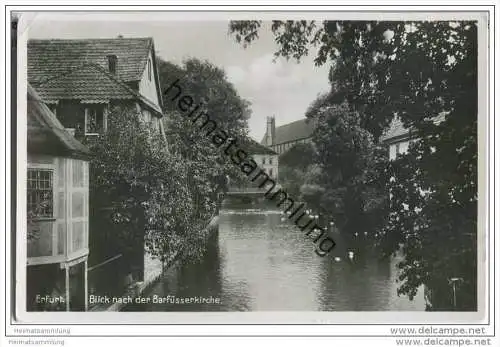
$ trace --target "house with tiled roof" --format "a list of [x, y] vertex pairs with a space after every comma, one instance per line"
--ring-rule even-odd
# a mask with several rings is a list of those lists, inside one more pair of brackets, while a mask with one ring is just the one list
[[[29, 40], [27, 46], [27, 68], [28, 82], [37, 91], [37, 97], [57, 118], [66, 134], [71, 133], [75, 139], [98, 136], [108, 129], [108, 119], [116, 106], [135, 109], [142, 120], [165, 137], [162, 120], [162, 98], [153, 38], [118, 38], [110, 39], [42, 40]], [[133, 281], [148, 283], [162, 272], [161, 262], [138, 248], [137, 256], [126, 260], [129, 270], [133, 268]], [[109, 254], [90, 253], [91, 269], [95, 269], [103, 263], [109, 265], [109, 259], [121, 259], [122, 254], [115, 254], [111, 250]], [[89, 232], [84, 240], [95, 240], [94, 236], [101, 232], [98, 218], [91, 217]], [[69, 171], [65, 171], [67, 175], [45, 176], [71, 185]], [[93, 281], [89, 281], [90, 291], [106, 295], [105, 289], [94, 287]], [[75, 212], [69, 206], [65, 211]], [[85, 177], [88, 181], [88, 172]]]
[[74, 129], [75, 134], [83, 136], [94, 136], [106, 131], [108, 115], [114, 106], [135, 106], [144, 121], [150, 123], [152, 127], [164, 135], [163, 126], [160, 120], [162, 116], [162, 99], [153, 40], [149, 38], [114, 38], [116, 39], [42, 40], [28, 40], [28, 80], [66, 128]]
[[307, 119], [303, 119], [296, 121], [277, 127], [275, 125], [275, 117], [267, 117], [266, 132], [260, 144], [267, 146], [280, 155], [299, 143], [306, 143], [310, 142], [314, 128], [312, 122]]

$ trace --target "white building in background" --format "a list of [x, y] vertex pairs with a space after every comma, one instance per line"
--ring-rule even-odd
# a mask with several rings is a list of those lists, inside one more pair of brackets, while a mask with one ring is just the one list
[[395, 117], [392, 121], [389, 129], [382, 137], [383, 142], [388, 145], [389, 149], [389, 159], [394, 160], [398, 154], [402, 154], [407, 152], [408, 150], [411, 138], [411, 133], [409, 129], [405, 128], [399, 118]]
[[[395, 117], [392, 121], [390, 127], [384, 134], [381, 139], [382, 139], [383, 143], [387, 144], [389, 148], [389, 159], [392, 160], [396, 159], [397, 155], [407, 153], [409, 148], [409, 144], [419, 139], [412, 133], [411, 129], [405, 128], [403, 124], [399, 118]], [[446, 115], [444, 112], [433, 118], [435, 124], [438, 124], [444, 121]]]
[[263, 171], [271, 178], [276, 181], [278, 180], [279, 168], [279, 155], [274, 151], [270, 148], [260, 144], [252, 140], [244, 147], [253, 158], [259, 167]]

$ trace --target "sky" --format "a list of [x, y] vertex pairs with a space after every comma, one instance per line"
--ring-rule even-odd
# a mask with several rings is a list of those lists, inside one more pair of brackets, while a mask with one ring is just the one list
[[122, 13], [118, 14], [102, 13], [50, 13], [24, 14], [24, 20], [20, 30], [28, 38], [46, 39], [51, 38], [71, 39], [92, 38], [137, 37], [153, 37], [157, 54], [166, 60], [179, 64], [184, 60], [191, 57], [209, 61], [225, 70], [229, 80], [233, 83], [240, 96], [251, 102], [252, 115], [249, 121], [250, 135], [260, 142], [265, 132], [266, 117], [275, 115], [277, 126], [304, 118], [304, 113], [311, 102], [321, 93], [328, 91], [328, 66], [316, 67], [313, 61], [316, 51], [313, 51], [299, 63], [281, 58], [274, 61], [273, 54], [278, 48], [269, 29], [269, 22], [264, 23], [259, 39], [245, 50], [228, 32], [229, 19], [222, 17], [215, 17], [207, 14], [137, 13]]

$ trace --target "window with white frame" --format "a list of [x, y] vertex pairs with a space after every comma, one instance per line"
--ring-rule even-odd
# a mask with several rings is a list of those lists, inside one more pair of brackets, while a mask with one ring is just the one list
[[53, 212], [54, 208], [53, 203], [53, 171], [49, 169], [28, 168], [27, 177], [27, 208], [28, 216], [32, 218], [53, 218]]
[[98, 107], [89, 107], [85, 109], [85, 135], [98, 135], [104, 132], [105, 125], [105, 121], [103, 113], [103, 109]]

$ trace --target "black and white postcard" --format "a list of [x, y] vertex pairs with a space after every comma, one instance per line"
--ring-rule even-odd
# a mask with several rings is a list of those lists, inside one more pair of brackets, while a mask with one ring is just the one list
[[[493, 114], [489, 106], [488, 12], [335, 11], [328, 12], [177, 12], [144, 10], [131, 11], [17, 11], [11, 15], [17, 50], [17, 113], [13, 120], [17, 133], [16, 229], [12, 231], [16, 318], [25, 323], [124, 323], [273, 324], [480, 323], [489, 317], [493, 260], [489, 200], [492, 188], [487, 151]], [[412, 335], [440, 333], [432, 329]]]

